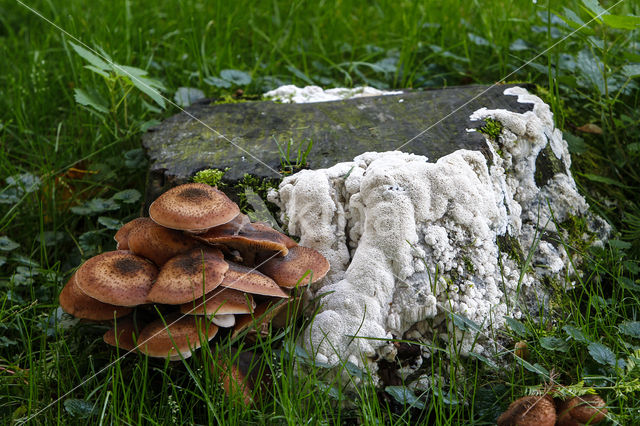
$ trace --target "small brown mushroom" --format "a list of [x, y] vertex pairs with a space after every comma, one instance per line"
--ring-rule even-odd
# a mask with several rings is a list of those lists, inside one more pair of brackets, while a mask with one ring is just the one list
[[75, 275], [77, 286], [87, 295], [102, 302], [118, 306], [126, 306], [133, 307], [147, 302], [147, 296], [158, 273], [156, 266], [146, 260], [127, 251], [113, 251], [100, 254], [86, 261], [77, 271]]
[[527, 360], [529, 357], [529, 352], [528, 345], [526, 341], [519, 341], [515, 343], [514, 348], [514, 355], [522, 359]]
[[185, 303], [180, 306], [181, 313], [199, 315], [247, 314], [253, 312], [255, 307], [255, 303], [251, 295], [233, 289], [225, 288], [216, 288], [210, 293], [206, 294], [203, 301], [197, 298], [190, 302]]
[[148, 301], [157, 303], [172, 304], [182, 304], [202, 297], [220, 285], [229, 266], [223, 259], [223, 255], [219, 250], [212, 248], [196, 249], [172, 258], [161, 268], [156, 281], [148, 295]]
[[106, 332], [103, 336], [104, 342], [110, 345], [126, 351], [133, 351], [136, 347], [136, 335], [139, 333], [133, 318], [128, 317], [121, 320], [117, 321], [114, 327]]
[[274, 280], [254, 269], [228, 261], [229, 268], [226, 272], [223, 280], [220, 285], [224, 287], [252, 294], [284, 298], [289, 298], [288, 294], [280, 288]]
[[576, 396], [565, 401], [559, 405], [558, 409], [559, 413], [557, 426], [579, 426], [596, 424], [600, 422], [605, 418], [607, 413], [606, 402], [598, 395], [591, 394], [591, 395]]
[[114, 236], [114, 239], [117, 243], [116, 250], [129, 250], [128, 237], [131, 231], [140, 226], [146, 223], [147, 221], [152, 222], [149, 218], [140, 217], [132, 220], [123, 225], [116, 233]]
[[154, 321], [143, 328], [138, 338], [138, 346], [140, 351], [151, 357], [157, 357], [179, 359], [180, 355], [185, 358], [190, 357], [193, 351], [201, 346], [204, 342], [212, 339], [217, 333], [218, 327], [203, 318], [194, 316], [180, 317], [177, 315], [168, 315], [164, 320], [160, 319]]
[[150, 260], [158, 266], [164, 265], [168, 260], [177, 255], [201, 246], [202, 244], [189, 236], [179, 231], [161, 226], [149, 219], [140, 223], [128, 233], [128, 245], [130, 250], [134, 253]]
[[59, 302], [62, 309], [67, 313], [77, 318], [92, 320], [97, 321], [110, 320], [124, 316], [131, 312], [132, 308], [107, 304], [88, 296], [79, 289], [76, 282], [75, 273], [69, 280], [59, 295]]
[[200, 183], [188, 183], [170, 189], [158, 197], [149, 207], [149, 214], [152, 220], [161, 225], [168, 228], [196, 232], [200, 232], [219, 225], [229, 222], [239, 214], [239, 207], [233, 202], [221, 191], [208, 185]]
[[313, 249], [301, 246], [296, 246], [291, 248], [286, 256], [280, 257], [272, 258], [261, 265], [258, 269], [266, 275], [274, 279], [278, 285], [288, 288], [293, 288], [297, 286], [305, 286], [311, 283], [315, 283], [324, 277], [328, 271], [330, 266], [328, 261], [320, 253]]
[[219, 358], [211, 368], [217, 367], [220, 371], [221, 381], [227, 396], [231, 398], [236, 397], [240, 398], [247, 406], [253, 404], [254, 393], [254, 389], [261, 384], [267, 385], [269, 378], [259, 374], [260, 369], [258, 364], [260, 361], [257, 355], [250, 352], [243, 351], [236, 354], [236, 358], [226, 363]]
[[497, 421], [497, 426], [554, 426], [556, 419], [556, 411], [554, 403], [547, 394], [546, 396], [528, 396], [522, 397], [511, 403], [506, 411], [500, 415]]

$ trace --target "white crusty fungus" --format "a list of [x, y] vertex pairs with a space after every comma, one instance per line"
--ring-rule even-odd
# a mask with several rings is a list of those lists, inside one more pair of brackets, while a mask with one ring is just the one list
[[[569, 172], [570, 161], [566, 143], [554, 125], [549, 107], [525, 90], [517, 87], [505, 90], [505, 94], [518, 96], [518, 102], [533, 103], [533, 110], [522, 114], [503, 110], [477, 110], [471, 120], [491, 118], [503, 124], [503, 131], [495, 141], [486, 138], [492, 158], [490, 163], [480, 151], [459, 150], [430, 163], [426, 157], [402, 152], [365, 153], [348, 162], [320, 170], [304, 170], [285, 178], [277, 191], [272, 191], [269, 199], [280, 207], [289, 232], [300, 237], [300, 244], [317, 250], [329, 260], [331, 268], [325, 279], [309, 287], [308, 297], [319, 297], [320, 308], [302, 341], [318, 361], [335, 366], [341, 359], [361, 366], [377, 356], [393, 356], [393, 346], [385, 339], [411, 337], [427, 343], [439, 338], [455, 343], [462, 354], [492, 350], [491, 329], [503, 326], [505, 316], [520, 317], [523, 311], [544, 304], [547, 292], [540, 283], [541, 276], [547, 274], [558, 276], [569, 273], [569, 257], [562, 247], [540, 239], [541, 231], [556, 232], [553, 219], [559, 223], [571, 216], [584, 214], [587, 207]], [[565, 170], [550, 177], [542, 187], [536, 186], [535, 169], [537, 156], [548, 145]], [[463, 332], [444, 319], [452, 313], [463, 316], [480, 325], [481, 333]], [[500, 245], [500, 239], [512, 241], [524, 255], [519, 258]], [[532, 268], [521, 268], [530, 250]]]

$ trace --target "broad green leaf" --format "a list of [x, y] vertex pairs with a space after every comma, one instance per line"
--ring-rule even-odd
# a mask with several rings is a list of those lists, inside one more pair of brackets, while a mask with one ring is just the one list
[[505, 319], [510, 328], [519, 336], [522, 337], [526, 337], [528, 333], [526, 327], [520, 322], [514, 319], [509, 317], [505, 317]]
[[231, 87], [231, 83], [225, 80], [215, 77], [208, 77], [203, 80], [203, 81], [208, 84], [219, 88], [229, 88]]
[[0, 256], [0, 267], [2, 267], [5, 263], [6, 265], [6, 257], [4, 256]]
[[593, 359], [597, 362], [604, 365], [616, 366], [616, 357], [614, 353], [606, 346], [600, 343], [595, 342], [588, 344], [588, 350]]
[[580, 175], [594, 182], [597, 182], [606, 184], [623, 188], [629, 188], [628, 186], [616, 180], [602, 176], [597, 175], [589, 173], [580, 174]]
[[490, 46], [490, 42], [484, 38], [470, 32], [467, 35], [470, 41], [477, 45], [478, 46]]
[[564, 139], [567, 141], [569, 150], [571, 154], [575, 154], [579, 155], [587, 152], [588, 148], [583, 138], [564, 131]]
[[132, 81], [135, 86], [144, 93], [148, 95], [154, 102], [164, 109], [166, 105], [163, 97], [160, 91], [164, 87], [159, 81], [149, 78], [140, 76], [133, 79]]
[[14, 241], [8, 237], [6, 236], [0, 236], [0, 250], [9, 252], [10, 251], [14, 250], [20, 246], [20, 244]]
[[636, 280], [636, 282], [635, 282], [631, 279], [627, 277], [622, 276], [617, 278], [617, 282], [624, 288], [628, 290], [640, 292], [640, 285], [638, 285], [638, 282], [640, 282], [640, 280]]
[[73, 417], [76, 417], [81, 419], [85, 419], [99, 412], [97, 406], [93, 403], [79, 399], [69, 398], [64, 401], [65, 410]]
[[544, 337], [540, 339], [540, 344], [544, 349], [561, 352], [567, 352], [569, 349], [569, 344], [563, 339], [551, 336], [547, 336], [549, 337]]
[[88, 69], [97, 74], [101, 76], [106, 79], [108, 79], [110, 78], [110, 74], [101, 69], [98, 68], [92, 65], [85, 65], [84, 68]]
[[632, 247], [631, 243], [615, 239], [608, 240], [608, 244], [613, 248], [621, 250], [626, 250]]
[[621, 333], [634, 338], [640, 338], [640, 321], [627, 321], [620, 324], [618, 328]]
[[251, 83], [252, 79], [250, 75], [243, 71], [232, 69], [225, 69], [220, 72], [220, 77], [225, 80], [230, 82], [238, 86], [245, 86]]
[[481, 331], [480, 325], [462, 315], [457, 314], [455, 313], [451, 313], [452, 319], [456, 327], [464, 331], [468, 330], [472, 330], [477, 332]]
[[41, 185], [41, 181], [39, 177], [27, 172], [28, 173], [23, 173], [14, 175], [7, 177], [5, 181], [8, 186], [14, 186], [19, 188], [23, 191], [29, 193], [37, 191]]
[[582, 0], [582, 2], [586, 8], [587, 11], [591, 12], [591, 15], [594, 17], [599, 15], [603, 15], [608, 13], [599, 3], [597, 0]]
[[635, 63], [633, 64], [628, 64], [623, 66], [622, 68], [622, 72], [626, 77], [631, 78], [640, 77], [640, 64]]
[[631, 15], [614, 15], [608, 14], [602, 16], [602, 19], [605, 24], [613, 28], [620, 29], [634, 30], [640, 26], [640, 17]]
[[70, 209], [74, 214], [83, 215], [91, 215], [116, 210], [120, 208], [119, 204], [113, 199], [108, 199], [96, 198], [86, 202], [82, 205], [73, 207]]
[[118, 219], [113, 218], [104, 216], [100, 216], [98, 219], [98, 223], [110, 230], [118, 230], [122, 227], [123, 223]]
[[450, 391], [445, 392], [440, 389], [436, 387], [433, 387], [432, 390], [434, 397], [440, 398], [441, 401], [446, 404], [451, 405], [458, 405], [460, 402], [455, 395], [452, 395]]
[[102, 247], [103, 237], [101, 231], [89, 231], [80, 235], [78, 239], [78, 244], [82, 252], [83, 257], [90, 257], [96, 255], [102, 251]]
[[109, 112], [107, 107], [100, 99], [95, 96], [90, 94], [84, 90], [79, 88], [74, 88], [74, 97], [77, 103], [81, 105], [90, 107], [101, 113], [107, 113]]
[[132, 204], [136, 202], [141, 199], [141, 194], [138, 190], [134, 189], [128, 189], [119, 192], [113, 195], [111, 199], [123, 202], [123, 203]]
[[354, 376], [362, 380], [365, 376], [365, 372], [363, 369], [349, 361], [347, 361], [344, 366], [351, 376]]
[[409, 405], [421, 409], [423, 409], [425, 406], [424, 402], [420, 401], [418, 397], [414, 393], [411, 389], [409, 389], [404, 386], [386, 386], [385, 391], [395, 399], [399, 403], [403, 405]]
[[566, 325], [561, 328], [571, 337], [571, 338], [581, 343], [589, 343], [589, 341], [585, 336], [581, 330], [576, 327], [572, 325]]
[[68, 42], [76, 52], [79, 55], [88, 62], [95, 67], [102, 70], [109, 71], [111, 70], [111, 66], [106, 62], [98, 56], [87, 49], [83, 47], [72, 42]]
[[196, 88], [188, 87], [179, 87], [176, 92], [174, 96], [174, 100], [178, 105], [182, 107], [186, 107], [201, 99], [205, 99], [205, 94], [200, 90]]
[[537, 363], [536, 364], [532, 364], [525, 360], [519, 357], [515, 357], [516, 362], [517, 362], [529, 371], [537, 374], [543, 377], [544, 378], [548, 379], [549, 375], [549, 371], [545, 368]]
[[135, 77], [143, 77], [148, 75], [148, 72], [146, 70], [135, 67], [124, 65], [114, 64], [113, 68], [118, 75], [126, 76], [130, 78]]
[[124, 153], [125, 163], [125, 167], [133, 169], [145, 167], [147, 161], [144, 152], [141, 148], [135, 148]]

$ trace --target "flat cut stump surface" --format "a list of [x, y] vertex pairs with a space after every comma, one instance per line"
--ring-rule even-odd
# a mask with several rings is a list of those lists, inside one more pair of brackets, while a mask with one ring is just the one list
[[468, 120], [471, 113], [482, 107], [493, 109], [501, 108], [521, 113], [531, 109], [531, 104], [517, 103], [517, 97], [504, 95], [504, 90], [514, 85], [480, 86], [475, 85], [337, 101], [301, 104], [284, 104], [267, 101], [226, 104], [212, 104], [208, 101], [201, 102], [166, 120], [143, 135], [142, 141], [150, 162], [146, 199], [146, 206], [165, 190], [188, 181], [197, 171], [208, 168], [228, 169], [223, 180], [234, 184], [247, 173], [260, 178], [279, 178], [280, 157], [276, 140], [283, 146], [292, 138], [296, 149], [298, 141], [310, 139], [314, 142], [308, 160], [308, 166], [313, 169], [326, 168], [340, 162], [351, 161], [355, 156], [368, 151], [386, 151], [393, 150], [410, 141], [399, 150], [426, 156], [432, 162], [459, 149], [487, 150], [482, 134], [466, 131], [484, 124]]

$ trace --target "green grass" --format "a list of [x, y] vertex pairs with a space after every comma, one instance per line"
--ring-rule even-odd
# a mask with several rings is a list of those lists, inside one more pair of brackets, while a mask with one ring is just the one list
[[[431, 388], [410, 394], [425, 407], [374, 388], [363, 371], [363, 384], [352, 394], [325, 369], [308, 364], [302, 355], [294, 356], [293, 332], [256, 342], [266, 357], [259, 367], [275, 377], [261, 404], [245, 410], [240, 400], [226, 398], [210, 365], [219, 356], [228, 359], [230, 341], [201, 351], [184, 363], [168, 363], [132, 354], [121, 360], [100, 340], [105, 326], [85, 323], [66, 324], [56, 314], [58, 293], [76, 266], [97, 252], [114, 249], [114, 227], [140, 214], [146, 167], [138, 149], [141, 129], [178, 111], [172, 104], [163, 109], [126, 79], [113, 74], [106, 79], [91, 70], [69, 42], [74, 41], [17, 2], [0, 3], [0, 173], [1, 180], [26, 173], [20, 181], [0, 189], [0, 424], [35, 415], [32, 424], [245, 423], [274, 424], [394, 423], [491, 424], [509, 401], [538, 387], [552, 369], [558, 382], [579, 393], [578, 383], [594, 387], [607, 400], [613, 420], [630, 425], [640, 417], [640, 353], [639, 310], [640, 188], [640, 93], [634, 72], [639, 62], [640, 30], [620, 29], [594, 22], [509, 78], [539, 84], [539, 93], [552, 106], [556, 121], [570, 143], [575, 178], [594, 209], [614, 226], [614, 241], [597, 250], [574, 246], [574, 241], [563, 242], [589, 259], [573, 291], [560, 292], [552, 307], [560, 314], [541, 323], [526, 318], [500, 336], [505, 346], [498, 360], [508, 367], [496, 369], [490, 361], [451, 354], [452, 369], [448, 369], [440, 357], [430, 357], [428, 368], [436, 372]], [[367, 83], [382, 88], [417, 88], [498, 81], [572, 30], [550, 12], [571, 19], [590, 19], [582, 1], [545, 2], [517, 1], [339, 1], [207, 2], [185, 1], [68, 2], [36, 1], [27, 3], [87, 46], [104, 49], [117, 63], [140, 68], [163, 84], [170, 101], [179, 87], [196, 87], [209, 96], [229, 99], [239, 89], [254, 96], [283, 83], [347, 86]], [[222, 70], [241, 70], [252, 78], [250, 83], [218, 87]], [[82, 89], [104, 102], [105, 114], [76, 102], [73, 89]], [[526, 340], [532, 353], [528, 364], [517, 362], [510, 353], [514, 341]], [[628, 0], [612, 9], [612, 13], [640, 15], [640, 5]], [[589, 122], [601, 126], [603, 134], [581, 133], [577, 128]], [[304, 364], [308, 374], [295, 378], [293, 363]], [[354, 402], [354, 407], [343, 407], [343, 398]]]

